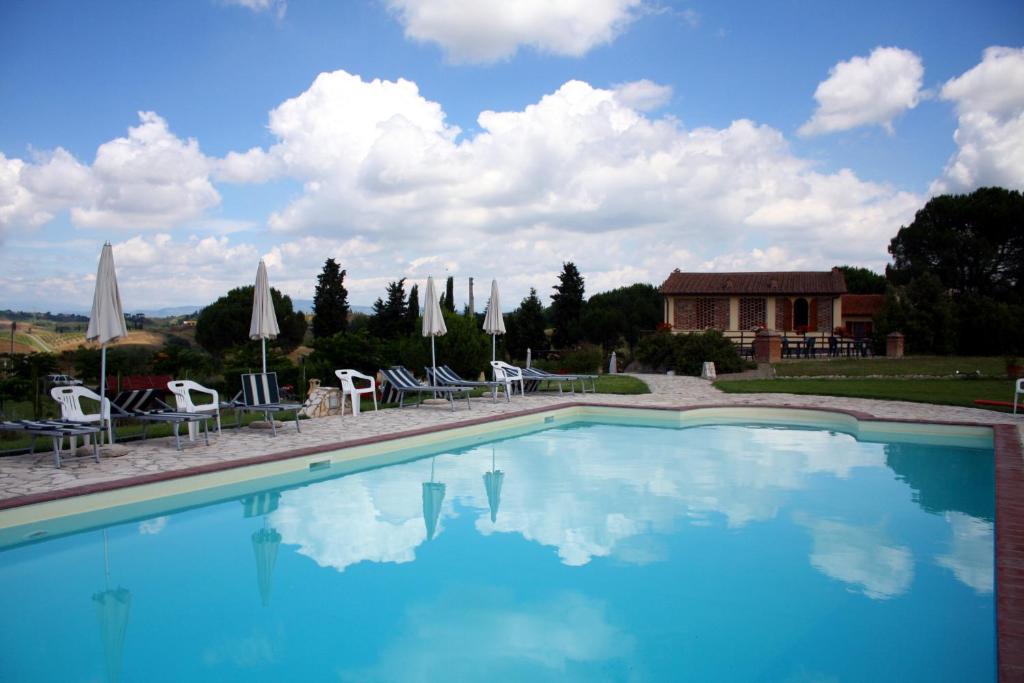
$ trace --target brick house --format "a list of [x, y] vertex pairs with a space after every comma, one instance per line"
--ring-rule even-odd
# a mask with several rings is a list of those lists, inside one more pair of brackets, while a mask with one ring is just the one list
[[882, 294], [845, 294], [841, 296], [842, 312], [842, 326], [848, 330], [851, 336], [859, 338], [872, 336], [873, 331], [873, 324], [875, 316], [879, 313], [884, 304], [885, 298]]
[[676, 333], [714, 329], [720, 330], [731, 337], [741, 337], [761, 327], [783, 332], [806, 331], [812, 333], [829, 334], [843, 322], [842, 298], [846, 291], [845, 279], [838, 269], [822, 272], [751, 272], [729, 273], [685, 273], [678, 270], [673, 271], [659, 289], [664, 297], [664, 320]]

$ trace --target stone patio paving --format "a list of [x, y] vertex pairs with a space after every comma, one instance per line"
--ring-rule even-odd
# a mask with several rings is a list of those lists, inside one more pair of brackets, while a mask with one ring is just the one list
[[208, 448], [200, 438], [177, 453], [172, 437], [124, 443], [124, 456], [102, 458], [98, 464], [90, 457], [66, 458], [61, 469], [54, 468], [51, 450], [0, 459], [0, 501], [60, 490], [135, 478], [144, 475], [244, 460], [255, 456], [323, 446], [388, 435], [532, 409], [550, 407], [581, 400], [610, 405], [689, 407], [703, 405], [775, 406], [833, 408], [863, 412], [879, 418], [917, 420], [1016, 424], [1019, 438], [1024, 417], [968, 408], [877, 400], [780, 394], [726, 394], [716, 389], [707, 381], [698, 378], [657, 375], [634, 375], [649, 385], [651, 394], [631, 395], [544, 393], [513, 397], [513, 401], [492, 403], [489, 397], [474, 399], [471, 410], [467, 410], [464, 400], [453, 414], [446, 405], [365, 412], [359, 416], [335, 416], [301, 421], [302, 432], [296, 434], [293, 423], [285, 423], [275, 439], [265, 430], [225, 428], [221, 435], [212, 432]]

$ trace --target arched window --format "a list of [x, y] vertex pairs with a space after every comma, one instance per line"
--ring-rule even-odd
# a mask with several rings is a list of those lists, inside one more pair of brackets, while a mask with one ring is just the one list
[[794, 301], [793, 310], [793, 324], [794, 328], [805, 327], [809, 326], [809, 305], [807, 299], [803, 298], [798, 298]]

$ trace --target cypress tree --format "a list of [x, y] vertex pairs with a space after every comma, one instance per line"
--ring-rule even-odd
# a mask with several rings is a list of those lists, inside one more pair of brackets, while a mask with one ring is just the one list
[[455, 312], [454, 295], [454, 276], [448, 276], [446, 283], [446, 292], [443, 299], [443, 308], [445, 308], [451, 312]]
[[573, 346], [579, 342], [583, 337], [581, 321], [584, 303], [584, 280], [573, 262], [564, 262], [563, 270], [559, 277], [559, 284], [552, 288], [556, 291], [552, 296], [552, 313], [554, 325], [554, 331], [553, 342], [559, 348], [565, 348]]
[[347, 300], [347, 291], [343, 284], [346, 271], [341, 269], [333, 258], [329, 258], [325, 263], [322, 271], [317, 280], [313, 304], [313, 313], [314, 317], [312, 327], [313, 337], [318, 338], [330, 337], [337, 333], [346, 331], [348, 326], [349, 306]]

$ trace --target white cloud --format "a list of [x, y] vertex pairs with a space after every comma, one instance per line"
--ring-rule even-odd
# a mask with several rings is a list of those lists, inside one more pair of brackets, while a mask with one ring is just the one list
[[0, 237], [15, 228], [35, 228], [52, 220], [60, 212], [69, 210], [72, 223], [80, 227], [104, 229], [155, 229], [172, 227], [201, 216], [221, 201], [209, 178], [212, 163], [201, 153], [197, 140], [182, 141], [170, 131], [165, 120], [153, 112], [139, 112], [140, 125], [129, 129], [128, 136], [111, 140], [99, 146], [93, 165], [82, 164], [62, 147], [29, 161], [7, 158], [0, 153]]
[[233, 5], [245, 8], [257, 13], [267, 12], [273, 14], [279, 19], [283, 19], [287, 10], [287, 0], [221, 0], [227, 5]]
[[[675, 267], [700, 267], [725, 254], [797, 254], [808, 268], [830, 267], [840, 260], [881, 268], [886, 260], [885, 246], [898, 226], [907, 222], [923, 201], [918, 196], [859, 179], [849, 170], [824, 175], [790, 152], [785, 138], [775, 129], [742, 119], [723, 129], [687, 129], [670, 117], [654, 118], [635, 108], [653, 106], [668, 93], [659, 85], [643, 81], [606, 91], [575, 80], [520, 111], [484, 111], [478, 118], [480, 132], [470, 137], [446, 123], [442, 107], [424, 98], [411, 81], [367, 81], [340, 71], [320, 75], [308, 90], [271, 111], [269, 128], [277, 144], [230, 157], [220, 166], [220, 178], [238, 180], [283, 176], [303, 182], [303, 194], [271, 215], [268, 222], [273, 231], [321, 235], [343, 241], [357, 237], [381, 248], [372, 262], [387, 280], [416, 273], [409, 265], [429, 255], [444, 264], [465, 264], [451, 275], [497, 276], [514, 283], [507, 300], [517, 301], [531, 284], [545, 295], [562, 260], [576, 260], [595, 290], [627, 283], [618, 276], [658, 282]], [[677, 256], [684, 250], [691, 260], [684, 263]]]
[[489, 63], [510, 57], [522, 46], [529, 46], [541, 52], [578, 57], [597, 46], [613, 41], [636, 16], [642, 0], [561, 0], [555, 3], [544, 0], [520, 0], [513, 2], [498, 0], [387, 0], [388, 5], [405, 29], [405, 35], [414, 40], [439, 44], [451, 62]]
[[889, 599], [904, 594], [909, 588], [913, 579], [913, 555], [909, 548], [894, 543], [882, 529], [856, 526], [832, 520], [820, 519], [798, 513], [793, 519], [810, 530], [814, 543], [810, 559], [812, 566], [828, 576], [856, 587], [869, 598], [880, 600]]
[[672, 96], [672, 87], [655, 83], [647, 79], [620, 84], [614, 87], [615, 97], [624, 105], [639, 111], [651, 111], [661, 108], [669, 102]]
[[831, 68], [829, 78], [819, 84], [814, 94], [818, 107], [811, 119], [799, 128], [799, 134], [807, 136], [840, 131], [866, 125], [880, 125], [892, 133], [892, 120], [905, 110], [914, 108], [923, 97], [921, 88], [924, 69], [920, 58], [911, 51], [892, 47], [878, 47], [867, 57], [854, 57]]
[[942, 99], [956, 103], [958, 126], [954, 136], [958, 149], [945, 168], [942, 176], [930, 188], [936, 194], [955, 191], [966, 192], [982, 186], [1001, 186], [1013, 189], [1024, 189], [1024, 48], [990, 47], [985, 51], [981, 63], [944, 85], [940, 94]]
[[993, 592], [995, 579], [993, 550], [994, 540], [994, 532], [992, 523], [958, 512], [947, 512], [944, 517], [949, 524], [952, 536], [948, 552], [937, 557], [936, 563], [951, 570], [958, 579], [981, 595]]

